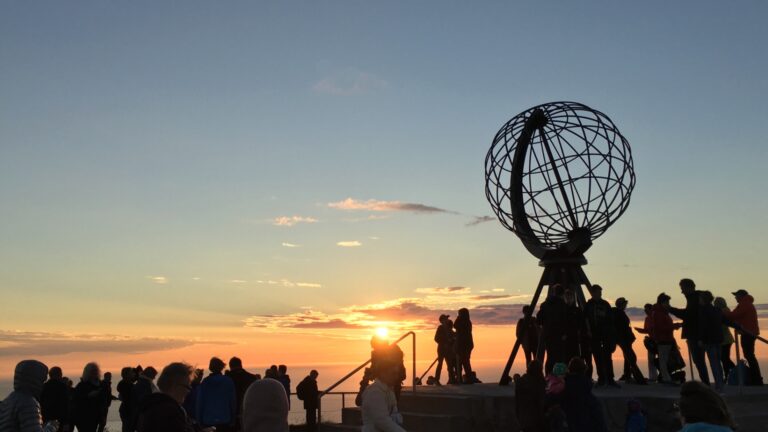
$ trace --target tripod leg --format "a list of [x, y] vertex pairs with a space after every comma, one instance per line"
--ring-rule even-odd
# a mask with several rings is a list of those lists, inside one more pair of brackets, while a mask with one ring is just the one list
[[[521, 345], [521, 341], [517, 338], [515, 344], [506, 364], [498, 385], [508, 385], [510, 380], [510, 372], [515, 358]], [[549, 269], [545, 267], [531, 303], [530, 305], [532, 310], [534, 311], [545, 283], [548, 283], [549, 274]]]

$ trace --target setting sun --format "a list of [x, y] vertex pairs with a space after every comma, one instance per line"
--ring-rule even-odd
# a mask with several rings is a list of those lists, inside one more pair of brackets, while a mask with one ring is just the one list
[[375, 335], [379, 338], [384, 339], [388, 338], [388, 332], [389, 334], [388, 328], [384, 327], [379, 327], [375, 329]]

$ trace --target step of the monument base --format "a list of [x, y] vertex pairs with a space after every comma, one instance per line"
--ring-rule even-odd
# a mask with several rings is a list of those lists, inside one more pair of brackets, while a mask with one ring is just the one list
[[318, 425], [318, 432], [361, 432], [361, 425], [350, 425], [327, 423]]
[[482, 407], [482, 403], [481, 399], [465, 396], [441, 395], [435, 395], [420, 393], [415, 394], [403, 392], [398, 403], [398, 408], [402, 411], [418, 413], [431, 414], [459, 415], [468, 418], [472, 418]]
[[[431, 414], [418, 413], [403, 411], [401, 413], [403, 417], [403, 427], [410, 432], [427, 432], [431, 431], [452, 432], [464, 432], [472, 429], [471, 419], [459, 415]], [[342, 424], [349, 426], [355, 426], [362, 425], [362, 413], [360, 408], [353, 407], [342, 409]]]

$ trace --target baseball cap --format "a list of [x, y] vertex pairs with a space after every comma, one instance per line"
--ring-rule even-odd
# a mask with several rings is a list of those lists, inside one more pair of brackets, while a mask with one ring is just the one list
[[741, 296], [750, 294], [746, 291], [747, 290], [742, 289], [740, 289], [732, 293], [735, 296]]

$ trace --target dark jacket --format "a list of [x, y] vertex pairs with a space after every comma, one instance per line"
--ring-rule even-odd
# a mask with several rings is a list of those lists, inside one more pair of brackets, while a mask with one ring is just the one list
[[102, 420], [104, 412], [107, 408], [105, 402], [104, 388], [101, 385], [86, 381], [81, 381], [75, 388], [73, 401], [74, 409], [72, 419], [74, 424], [97, 424]]
[[456, 331], [455, 349], [458, 354], [464, 353], [465, 354], [471, 352], [474, 346], [472, 331], [472, 324], [471, 320], [460, 315], [457, 318], [454, 323], [454, 327]]
[[132, 381], [121, 380], [117, 386], [118, 398], [121, 402], [119, 410], [120, 416], [122, 422], [131, 422], [132, 418], [134, 398], [133, 389], [134, 385]]
[[636, 338], [630, 324], [630, 320], [625, 311], [618, 308], [613, 308], [613, 313], [616, 336], [616, 342], [619, 344], [630, 344], [636, 340]]
[[566, 353], [570, 356], [578, 356], [580, 352], [580, 343], [585, 339], [586, 329], [586, 322], [582, 311], [577, 305], [566, 305], [566, 316], [565, 341]]
[[235, 388], [237, 408], [235, 413], [240, 414], [242, 410], [243, 400], [246, 391], [253, 382], [257, 380], [256, 375], [252, 374], [246, 370], [241, 368], [242, 369], [231, 370], [226, 373], [231, 378], [234, 384]]
[[441, 324], [436, 330], [434, 340], [437, 344], [438, 355], [445, 357], [446, 356], [453, 355], [455, 336], [452, 328], [445, 324]]
[[138, 432], [192, 432], [195, 430], [188, 418], [186, 413], [182, 407], [170, 396], [163, 393], [153, 393], [145, 398], [139, 408], [139, 415], [137, 428]]
[[303, 398], [303, 402], [305, 410], [317, 409], [318, 405], [318, 398], [319, 392], [318, 388], [317, 381], [310, 376], [307, 376], [301, 381], [297, 387], [297, 393], [300, 388]]
[[567, 328], [567, 304], [561, 297], [553, 296], [549, 296], [542, 304], [536, 318], [539, 325], [542, 326], [542, 331], [544, 340], [549, 342], [554, 341], [562, 341]]
[[587, 321], [589, 325], [593, 340], [598, 340], [611, 343], [616, 343], [615, 325], [613, 317], [613, 311], [609, 303], [603, 299], [593, 299], [588, 300], [585, 309], [585, 313]]
[[200, 385], [196, 403], [196, 418], [200, 424], [205, 426], [226, 425], [234, 424], [236, 416], [236, 396], [234, 383], [231, 378], [220, 374], [211, 374], [203, 380]]
[[672, 307], [668, 310], [675, 316], [683, 320], [682, 333], [682, 338], [693, 341], [699, 341], [698, 328], [700, 316], [699, 295], [699, 291], [694, 291], [686, 296], [686, 305], [685, 309], [680, 309]]
[[523, 317], [518, 322], [516, 328], [516, 334], [517, 338], [521, 343], [524, 349], [530, 351], [535, 351], [538, 345], [538, 337], [539, 330], [535, 318], [531, 317]]
[[723, 315], [721, 310], [712, 305], [708, 304], [706, 305], [700, 306], [700, 316], [701, 320], [699, 323], [699, 340], [706, 345], [720, 345], [723, 340], [723, 332], [722, 328], [723, 322]]
[[539, 431], [544, 430], [545, 421], [544, 414], [544, 409], [545, 389], [546, 383], [543, 376], [538, 376], [527, 374], [527, 373], [515, 381], [515, 407], [517, 419], [521, 430], [526, 430]]
[[131, 415], [135, 424], [138, 419], [139, 409], [142, 405], [144, 399], [153, 394], [153, 383], [148, 377], [140, 376], [134, 385], [132, 394], [133, 398], [131, 403], [132, 413]]
[[562, 394], [561, 403], [567, 419], [568, 427], [569, 432], [607, 432], [607, 426], [603, 414], [602, 407], [597, 399], [592, 393], [592, 384], [588, 377], [584, 375], [574, 375], [570, 374], [565, 377], [565, 389]]
[[61, 425], [69, 424], [69, 390], [66, 384], [60, 380], [48, 380], [44, 385], [40, 398], [40, 402], [43, 421], [46, 422], [53, 420], [58, 420]]

